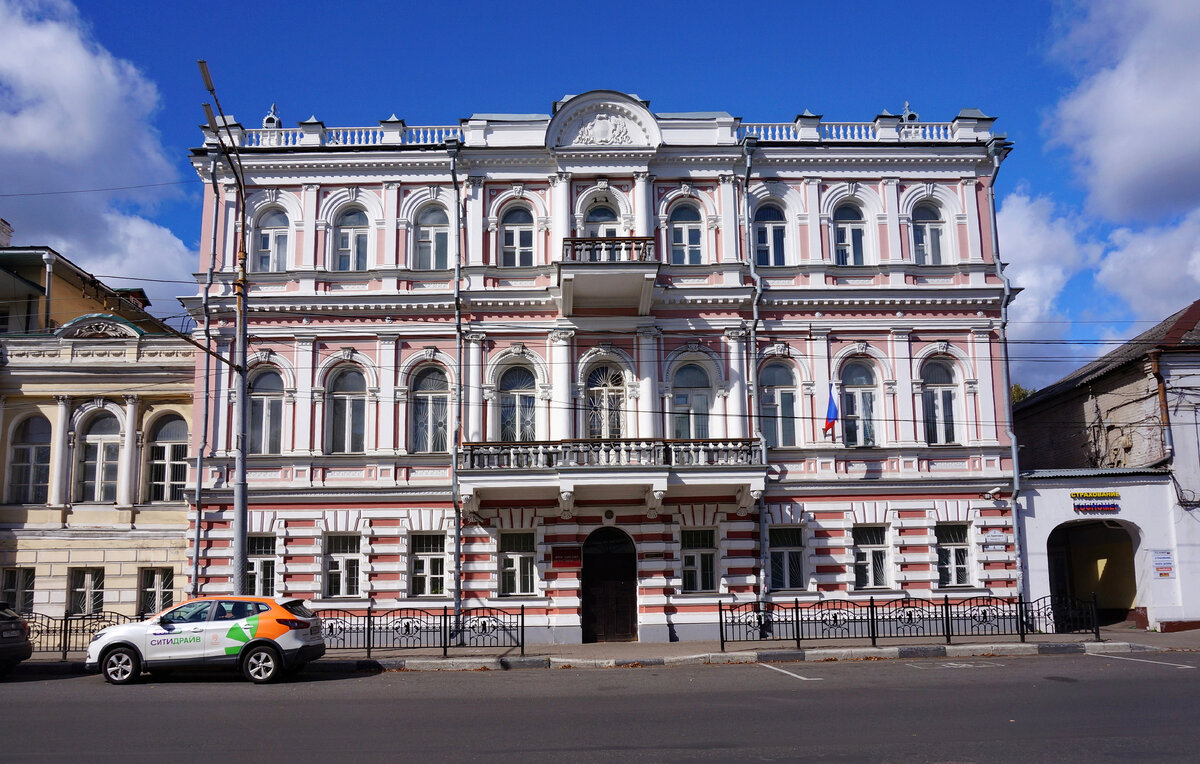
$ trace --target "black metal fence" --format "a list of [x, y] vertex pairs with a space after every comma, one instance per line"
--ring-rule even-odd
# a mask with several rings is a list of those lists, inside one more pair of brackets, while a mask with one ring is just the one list
[[321, 618], [327, 650], [365, 650], [368, 659], [374, 650], [430, 648], [440, 648], [444, 657], [452, 647], [516, 647], [525, 655], [525, 608], [523, 604], [517, 612], [487, 607], [462, 609], [457, 619], [452, 609], [430, 610], [408, 608], [360, 611], [325, 609], [315, 611]]
[[28, 622], [30, 629], [30, 641], [35, 652], [58, 652], [65, 661], [68, 652], [85, 651], [96, 632], [109, 626], [142, 620], [143, 616], [133, 616], [107, 611], [96, 612], [98, 613], [66, 615], [59, 617], [38, 613], [22, 613], [21, 617]]
[[718, 604], [721, 650], [729, 642], [770, 641], [795, 641], [797, 648], [806, 640], [847, 639], [869, 639], [874, 647], [880, 638], [942, 637], [948, 645], [954, 636], [1018, 636], [1023, 643], [1029, 634], [1068, 633], [1090, 633], [1100, 641], [1096, 594], [1089, 600], [1053, 595], [1030, 601], [992, 597], [974, 597], [951, 603], [947, 595], [941, 601], [908, 597], [877, 602], [873, 596], [866, 603], [846, 600], [826, 600], [801, 606], [797, 599], [790, 603], [758, 601], [729, 606]]

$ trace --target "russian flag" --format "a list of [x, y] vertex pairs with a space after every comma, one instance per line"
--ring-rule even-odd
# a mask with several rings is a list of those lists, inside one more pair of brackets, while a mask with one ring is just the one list
[[839, 412], [834, 394], [833, 385], [834, 384], [830, 383], [829, 390], [829, 400], [823, 432], [828, 435], [832, 432], [837, 421]]

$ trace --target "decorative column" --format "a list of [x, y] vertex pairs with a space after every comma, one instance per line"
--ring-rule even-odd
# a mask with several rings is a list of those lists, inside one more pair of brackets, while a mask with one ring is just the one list
[[[833, 436], [827, 436], [822, 433], [831, 389], [830, 329], [823, 327], [814, 327], [811, 331], [809, 356], [812, 360], [812, 371], [815, 385], [813, 406], [815, 414], [810, 421], [810, 429], [809, 436], [814, 443], [820, 444], [837, 442]], [[815, 317], [820, 320], [824, 315], [818, 311]], [[839, 401], [838, 405], [839, 413], [842, 407]]]
[[651, 192], [653, 176], [648, 172], [640, 171], [634, 173], [633, 205], [635, 218], [634, 223], [634, 235], [640, 237], [646, 237], [651, 235], [653, 214]]
[[889, 354], [894, 365], [898, 392], [896, 402], [896, 416], [899, 427], [899, 445], [914, 444], [919, 441], [918, 432], [922, 424], [914, 408], [914, 384], [912, 374], [911, 329], [904, 327], [893, 327], [891, 330]]
[[744, 328], [739, 327], [725, 330], [726, 355], [729, 359], [729, 390], [726, 402], [728, 419], [727, 428], [727, 438], [744, 439], [750, 437], [749, 419], [746, 406], [747, 394], [747, 365], [745, 355], [745, 339], [748, 333]]
[[571, 399], [571, 381], [573, 365], [571, 355], [571, 342], [574, 335], [574, 330], [554, 330], [550, 333], [551, 349], [551, 393], [550, 440], [564, 440], [572, 437], [571, 416], [572, 412]]
[[646, 328], [637, 330], [638, 342], [639, 380], [638, 428], [637, 437], [643, 439], [657, 439], [662, 437], [659, 425], [660, 421], [654, 410], [657, 399], [658, 375], [658, 339], [661, 334], [656, 328]]
[[395, 372], [397, 365], [397, 350], [398, 334], [380, 333], [378, 337], [378, 354], [380, 374], [378, 393], [378, 440], [376, 447], [379, 451], [389, 454], [396, 454], [396, 436], [395, 425], [396, 421]]
[[56, 412], [52, 435], [50, 472], [48, 490], [48, 506], [61, 506], [66, 504], [69, 495], [67, 482], [70, 472], [70, 462], [68, 445], [69, 439], [69, 427], [71, 398], [67, 396], [54, 396]]
[[[726, 173], [718, 175], [720, 213], [723, 231], [722, 244], [723, 251], [721, 262], [733, 262], [741, 259], [741, 250], [744, 239], [739, 233], [738, 221], [742, 211], [737, 198], [737, 190], [741, 184], [738, 178], [732, 173]], [[746, 253], [746, 257], [750, 257], [753, 253]]]
[[1000, 345], [994, 343], [994, 336], [991, 328], [976, 327], [971, 330], [972, 357], [976, 379], [967, 378], [964, 385], [966, 394], [964, 405], [967, 414], [962, 418], [965, 431], [972, 417], [977, 416], [981, 419], [974, 431], [966, 433], [968, 440], [977, 433], [983, 445], [999, 445], [1000, 432], [1008, 416], [1007, 410], [1006, 392], [1001, 393], [1001, 399], [996, 398], [997, 381], [993, 375], [997, 365], [991, 351]]
[[808, 257], [810, 261], [823, 261], [825, 257], [822, 247], [822, 223], [820, 209], [820, 178], [814, 177], [804, 177], [805, 200], [807, 216], [808, 250]]
[[551, 262], [561, 260], [564, 237], [569, 236], [571, 229], [570, 224], [571, 210], [570, 198], [571, 174], [566, 172], [559, 172], [548, 177], [552, 188], [551, 201], [552, 205], [551, 214], [552, 229], [551, 234], [551, 243], [552, 251], [549, 258]]
[[466, 399], [465, 404], [467, 412], [466, 421], [466, 441], [471, 442], [481, 442], [483, 438], [483, 344], [487, 336], [481, 332], [465, 334], [466, 346]]
[[290, 444], [285, 442], [283, 448], [285, 452], [290, 450], [310, 456], [313, 452], [313, 442], [312, 435], [314, 419], [313, 383], [314, 363], [316, 334], [298, 334], [295, 338], [296, 348], [296, 376], [294, 392], [296, 413], [293, 419], [294, 425], [293, 437]]
[[668, 385], [660, 389], [659, 395], [661, 402], [661, 418], [663, 429], [664, 438], [669, 439], [674, 437], [672, 425], [672, 410], [673, 398], [671, 389]]
[[467, 183], [466, 218], [465, 222], [466, 230], [465, 253], [467, 266], [482, 266], [484, 262], [483, 257], [484, 249], [483, 245], [484, 221], [483, 198], [484, 178], [480, 176], [468, 176]]
[[304, 184], [302, 191], [303, 219], [303, 245], [298, 266], [298, 270], [311, 270], [315, 268], [316, 256], [316, 241], [317, 237], [316, 222], [318, 207], [317, 199], [319, 186], [315, 184]]
[[398, 261], [397, 228], [397, 215], [399, 190], [400, 184], [396, 182], [384, 182], [383, 189], [384, 219], [383, 217], [384, 239], [383, 253], [378, 259], [381, 266], [386, 268], [395, 267]]
[[897, 261], [901, 260], [902, 254], [900, 238], [898, 178], [884, 178], [882, 182], [884, 199], [885, 202], [887, 257], [880, 260]]
[[139, 395], [125, 395], [125, 417], [122, 448], [118, 464], [116, 502], [117, 506], [132, 506], [136, 496], [136, 480], [137, 426]]

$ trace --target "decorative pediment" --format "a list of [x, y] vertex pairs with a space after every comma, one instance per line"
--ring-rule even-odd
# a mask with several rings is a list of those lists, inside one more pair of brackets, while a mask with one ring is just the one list
[[552, 148], [636, 148], [657, 146], [661, 139], [656, 121], [643, 103], [617, 91], [593, 91], [569, 99], [560, 105], [547, 130], [547, 147]]
[[81, 317], [63, 327], [57, 335], [63, 339], [129, 339], [138, 337], [143, 333], [119, 318], [102, 315], [94, 315]]

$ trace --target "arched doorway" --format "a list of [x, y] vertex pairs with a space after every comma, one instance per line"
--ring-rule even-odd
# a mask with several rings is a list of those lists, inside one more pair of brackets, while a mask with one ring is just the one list
[[1136, 603], [1137, 588], [1134, 558], [1137, 544], [1136, 531], [1115, 520], [1091, 520], [1063, 524], [1053, 530], [1047, 540], [1047, 548], [1051, 594], [1068, 595], [1088, 600], [1095, 591], [1101, 623], [1111, 623], [1127, 620]]
[[582, 612], [581, 617], [583, 642], [636, 641], [637, 589], [636, 552], [632, 539], [625, 533], [613, 527], [603, 527], [590, 534], [584, 544], [582, 554]]

